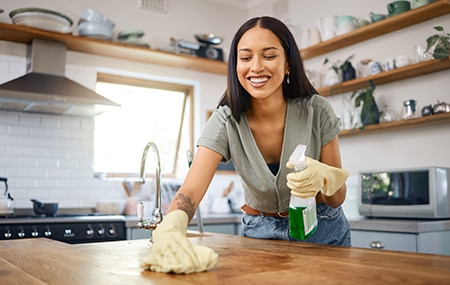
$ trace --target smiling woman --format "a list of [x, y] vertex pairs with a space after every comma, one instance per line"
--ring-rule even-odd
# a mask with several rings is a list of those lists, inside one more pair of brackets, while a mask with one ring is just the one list
[[[177, 176], [187, 171], [186, 150], [192, 150], [192, 118], [191, 103], [192, 87], [189, 86], [102, 74], [99, 74], [96, 88], [96, 92], [121, 105], [121, 107], [95, 117], [94, 148], [94, 170], [100, 177], [137, 177], [142, 153], [146, 144], [151, 141], [158, 145], [161, 157], [161, 163], [162, 175], [170, 177]], [[148, 165], [148, 169], [154, 169], [153, 165]]]

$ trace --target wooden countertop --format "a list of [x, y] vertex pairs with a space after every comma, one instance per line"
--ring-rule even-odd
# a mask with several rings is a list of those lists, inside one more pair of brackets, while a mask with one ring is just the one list
[[207, 236], [190, 238], [194, 243], [209, 246], [219, 254], [218, 266], [207, 272], [185, 275], [166, 274], [143, 271], [139, 268], [139, 256], [150, 248], [147, 240], [137, 240], [71, 245], [43, 238], [5, 241], [0, 241], [0, 284], [84, 284], [240, 284], [278, 284], [282, 282], [292, 283], [341, 284], [447, 284], [450, 279], [450, 257], [446, 256], [392, 251], [328, 246], [314, 244], [252, 239], [239, 236], [216, 234], [207, 234]]

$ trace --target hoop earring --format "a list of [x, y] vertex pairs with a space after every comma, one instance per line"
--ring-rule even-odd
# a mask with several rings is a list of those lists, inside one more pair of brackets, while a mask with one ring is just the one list
[[287, 84], [290, 84], [290, 73], [287, 73], [286, 76], [286, 80]]

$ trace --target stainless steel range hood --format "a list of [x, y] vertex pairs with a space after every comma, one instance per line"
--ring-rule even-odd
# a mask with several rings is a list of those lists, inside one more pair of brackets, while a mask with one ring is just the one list
[[65, 43], [47, 40], [37, 39], [33, 39], [27, 48], [27, 74], [18, 78], [0, 85], [0, 110], [66, 115], [88, 116], [92, 117], [104, 112], [114, 107], [121, 106], [114, 102], [79, 84], [65, 77], [66, 51], [66, 47]]

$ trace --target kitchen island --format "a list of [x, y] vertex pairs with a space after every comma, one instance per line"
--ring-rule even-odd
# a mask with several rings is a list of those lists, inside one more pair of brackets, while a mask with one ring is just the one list
[[149, 252], [149, 241], [144, 239], [72, 245], [44, 238], [32, 238], [21, 240], [0, 241], [0, 284], [84, 284], [255, 284], [278, 284], [282, 282], [293, 283], [340, 284], [447, 284], [450, 279], [450, 257], [446, 256], [403, 252], [319, 245], [315, 244], [253, 239], [240, 236], [207, 233], [202, 236], [194, 235], [190, 238], [193, 243], [212, 247], [220, 256], [216, 267], [207, 272], [185, 275], [157, 273], [142, 270], [139, 266], [139, 256]]

